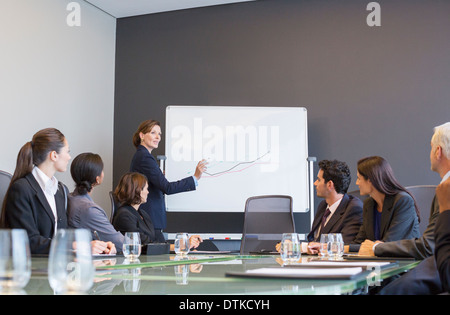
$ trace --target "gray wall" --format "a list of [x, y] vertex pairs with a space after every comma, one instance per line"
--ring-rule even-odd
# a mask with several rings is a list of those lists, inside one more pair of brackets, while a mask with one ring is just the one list
[[[398, 178], [403, 185], [434, 184], [439, 182], [439, 176], [429, 170], [429, 145], [433, 127], [450, 120], [450, 34], [450, 1], [423, 0], [378, 1], [381, 6], [381, 27], [369, 27], [366, 23], [368, 1], [354, 0], [329, 1], [271, 0], [260, 1], [119, 19], [117, 25], [115, 110], [114, 129], [114, 184], [127, 169], [134, 151], [130, 138], [141, 121], [151, 118], [161, 120], [164, 129], [166, 105], [230, 105], [263, 106], [302, 106], [308, 109], [309, 131], [309, 154], [320, 159], [338, 159], [346, 161], [350, 165], [354, 179], [350, 189], [356, 189], [356, 163], [360, 158], [370, 155], [381, 155], [391, 163]], [[164, 140], [162, 142], [155, 154], [164, 154]]]
[[[12, 173], [14, 172], [18, 152], [25, 143], [31, 140], [34, 133], [44, 128], [51, 127], [57, 128], [68, 138], [72, 159], [80, 153], [88, 151], [95, 152], [101, 155], [104, 161], [105, 178], [103, 184], [94, 190], [93, 197], [108, 213], [110, 208], [108, 191], [112, 189], [113, 148], [114, 80], [116, 19], [82, 1], [78, 1], [81, 11], [81, 27], [69, 27], [65, 20], [70, 13], [66, 8], [69, 0], [1, 0], [0, 9], [1, 48], [0, 55], [0, 142], [2, 148], [0, 156], [0, 169]], [[69, 169], [64, 173], [59, 173], [55, 175], [72, 190], [74, 186]]]

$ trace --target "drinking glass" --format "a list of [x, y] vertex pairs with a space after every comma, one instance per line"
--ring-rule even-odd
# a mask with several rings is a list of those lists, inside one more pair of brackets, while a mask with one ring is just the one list
[[128, 260], [132, 261], [137, 260], [141, 253], [141, 245], [140, 234], [137, 232], [126, 232], [124, 236], [123, 249], [123, 254]]
[[329, 254], [329, 239], [328, 234], [321, 234], [320, 241], [319, 254], [321, 258], [328, 258]]
[[174, 242], [174, 249], [176, 254], [179, 255], [186, 255], [188, 254], [190, 249], [189, 238], [188, 233], [177, 233]]
[[50, 285], [56, 294], [78, 294], [87, 292], [93, 284], [95, 269], [92, 259], [91, 246], [91, 232], [85, 229], [59, 229], [51, 243], [48, 266], [48, 277]]
[[298, 262], [301, 257], [301, 248], [299, 238], [297, 233], [284, 233], [282, 237], [281, 246], [281, 257], [284, 262], [288, 264]]
[[341, 233], [331, 233], [333, 234], [329, 234], [329, 240], [328, 238], [329, 244], [329, 252], [330, 258], [337, 260], [342, 258], [343, 257], [344, 249], [344, 244], [343, 240], [342, 235]]
[[14, 229], [12, 230], [0, 230], [0, 291], [19, 291], [27, 285], [31, 276], [31, 262], [28, 235], [24, 229]]

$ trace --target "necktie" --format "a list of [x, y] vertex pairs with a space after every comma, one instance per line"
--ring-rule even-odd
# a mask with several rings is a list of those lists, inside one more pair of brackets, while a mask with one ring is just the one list
[[324, 226], [327, 219], [331, 212], [329, 209], [330, 208], [327, 208], [322, 218], [321, 226], [321, 230], [320, 231], [322, 232]]

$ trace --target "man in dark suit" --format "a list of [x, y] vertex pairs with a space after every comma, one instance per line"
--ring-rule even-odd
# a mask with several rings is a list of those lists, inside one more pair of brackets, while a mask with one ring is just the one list
[[[360, 254], [369, 256], [388, 257], [411, 257], [419, 260], [423, 260], [433, 255], [435, 246], [435, 239], [434, 235], [436, 222], [439, 216], [439, 204], [435, 195], [431, 205], [429, 221], [427, 228], [419, 238], [405, 239], [392, 242], [375, 242], [367, 240], [362, 243]], [[445, 143], [442, 139], [450, 139], [450, 122], [435, 128], [433, 136], [431, 140], [431, 145], [430, 158], [431, 170], [439, 174], [443, 182], [449, 176], [450, 170], [450, 159], [445, 156], [446, 147]]]
[[332, 161], [324, 160], [319, 162], [319, 170], [315, 184], [317, 196], [325, 199], [318, 205], [311, 231], [307, 236], [308, 246], [302, 245], [303, 250], [311, 254], [316, 254], [318, 246], [316, 243], [320, 241], [321, 234], [336, 233], [341, 233], [345, 244], [349, 244], [353, 241], [359, 230], [362, 223], [362, 202], [358, 198], [351, 195], [347, 195], [347, 191], [351, 181], [351, 176], [349, 168], [345, 162], [334, 160]]
[[[415, 268], [384, 287], [379, 294], [390, 295], [399, 295], [438, 294], [448, 290], [448, 278], [445, 279], [446, 283], [441, 283], [441, 279], [445, 278], [445, 272], [443, 270], [440, 278], [439, 272], [447, 267], [447, 278], [448, 276], [448, 257], [450, 252], [448, 250], [448, 237], [444, 236], [448, 233], [450, 225], [446, 225], [445, 221], [449, 214], [442, 215], [448, 208], [443, 196], [440, 197], [439, 194], [443, 195], [444, 187], [446, 187], [450, 177], [450, 121], [434, 128], [434, 132], [431, 142], [430, 160], [431, 170], [439, 174], [442, 179], [441, 183], [438, 187], [432, 209], [439, 209], [439, 214], [434, 216], [434, 222], [430, 221], [427, 231], [432, 230], [431, 237], [428, 232], [427, 237], [429, 238], [434, 236], [434, 240], [426, 242], [432, 245], [434, 250], [434, 255], [427, 257]], [[403, 253], [410, 253], [413, 258], [418, 247], [414, 245], [419, 241], [423, 241], [425, 234], [417, 240], [405, 240], [394, 245], [393, 248], [398, 250], [393, 254], [397, 256]], [[376, 245], [375, 252], [377, 254], [377, 247], [384, 244]], [[436, 207], [436, 199], [438, 204]]]
[[443, 290], [450, 293], [450, 179], [448, 179], [439, 185], [436, 190], [437, 199], [439, 200], [440, 215], [437, 221], [435, 229], [435, 240], [436, 244], [435, 251], [435, 255], [436, 263], [442, 285]]

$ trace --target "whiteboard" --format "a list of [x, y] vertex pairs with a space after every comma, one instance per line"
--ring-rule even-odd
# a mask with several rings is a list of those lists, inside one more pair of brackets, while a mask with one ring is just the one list
[[290, 195], [293, 199], [293, 212], [308, 212], [309, 199], [308, 176], [307, 110], [302, 107], [242, 107], [220, 106], [167, 106], [166, 111], [166, 147], [165, 176], [171, 182], [193, 175], [198, 162], [203, 159], [208, 159], [208, 169], [202, 176], [195, 191], [185, 192], [166, 196], [166, 210], [180, 212], [188, 211], [197, 212], [244, 212], [245, 202], [249, 197], [264, 195]]

